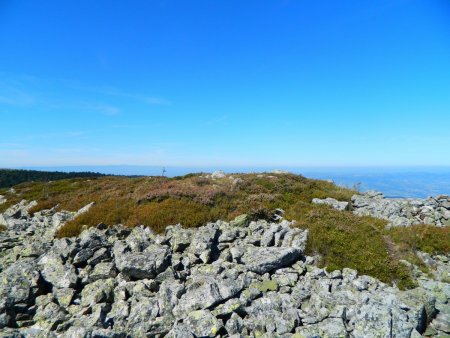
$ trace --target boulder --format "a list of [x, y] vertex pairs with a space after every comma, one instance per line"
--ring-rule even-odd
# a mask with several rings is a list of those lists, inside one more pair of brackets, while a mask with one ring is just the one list
[[74, 289], [68, 288], [61, 288], [63, 289], [53, 288], [53, 293], [58, 304], [63, 307], [66, 308], [70, 305], [72, 301], [76, 291]]
[[243, 289], [244, 285], [242, 280], [225, 279], [218, 276], [195, 275], [187, 281], [186, 292], [180, 299], [178, 305], [174, 310], [174, 312], [177, 316], [182, 317], [193, 310], [206, 309], [225, 301], [238, 294]]
[[259, 247], [249, 245], [244, 248], [244, 253], [241, 260], [248, 270], [259, 274], [263, 274], [292, 264], [299, 260], [302, 256], [302, 251], [297, 248]]
[[98, 303], [109, 303], [112, 299], [115, 281], [111, 278], [112, 279], [98, 280], [86, 286], [81, 293], [81, 305], [86, 307], [94, 305]]
[[219, 231], [217, 227], [208, 226], [197, 229], [192, 237], [192, 241], [188, 249], [188, 252], [199, 258], [203, 263], [208, 263], [211, 259], [211, 254], [213, 250], [219, 236]]
[[35, 298], [39, 293], [42, 286], [39, 279], [39, 272], [33, 263], [26, 261], [21, 261], [10, 266], [0, 274], [0, 329], [13, 323], [17, 312], [21, 312], [26, 311], [27, 307], [32, 305]]
[[212, 315], [210, 311], [206, 310], [197, 310], [199, 311], [194, 311], [188, 314], [187, 318], [184, 321], [187, 327], [189, 327], [193, 334], [198, 337], [214, 337], [218, 336], [219, 332], [223, 327], [223, 322]]
[[339, 201], [335, 199], [331, 198], [321, 199], [317, 198], [312, 199], [312, 203], [317, 204], [323, 204], [328, 205], [337, 210], [347, 210], [349, 206], [349, 202]]
[[297, 327], [295, 330], [296, 334], [299, 337], [311, 338], [316, 337], [347, 337], [348, 335], [345, 325], [342, 318], [327, 318], [319, 323]]
[[211, 174], [211, 178], [216, 179], [224, 178], [226, 176], [225, 174], [222, 170], [218, 170], [216, 171]]
[[236, 227], [245, 227], [249, 224], [250, 220], [249, 216], [247, 214], [243, 214], [238, 216], [234, 219], [234, 220], [230, 222], [230, 225]]
[[180, 253], [184, 252], [184, 251], [191, 243], [193, 235], [193, 231], [190, 229], [184, 229], [180, 227], [177, 227], [172, 230], [171, 242], [172, 250], [173, 252]]
[[154, 278], [169, 266], [170, 260], [169, 250], [166, 246], [152, 245], [147, 247], [145, 251], [141, 253], [132, 253], [122, 254], [115, 257], [115, 262], [118, 270], [128, 277], [140, 279], [147, 278]]
[[128, 332], [132, 332], [136, 335], [141, 336], [145, 336], [147, 332], [151, 329], [153, 323], [156, 319], [159, 313], [158, 299], [154, 298], [146, 298], [133, 298], [131, 303], [129, 315], [127, 319], [127, 328]]
[[41, 273], [45, 281], [58, 288], [75, 288], [78, 278], [75, 267], [68, 263], [63, 263], [60, 257], [52, 253], [42, 257], [39, 261], [39, 265], [42, 267]]

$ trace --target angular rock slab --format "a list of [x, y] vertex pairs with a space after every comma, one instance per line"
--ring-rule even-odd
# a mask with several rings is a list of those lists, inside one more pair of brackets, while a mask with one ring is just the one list
[[46, 281], [54, 286], [58, 288], [72, 288], [76, 285], [78, 278], [76, 272], [75, 267], [70, 264], [63, 264], [60, 258], [52, 254], [44, 256], [40, 259], [39, 264], [42, 268], [41, 274]]
[[206, 309], [211, 307], [221, 302], [225, 301], [238, 294], [243, 289], [244, 285], [243, 281], [239, 279], [235, 280], [231, 279], [224, 279], [218, 276], [214, 277], [204, 276], [195, 276], [190, 280], [185, 294], [181, 298], [178, 305], [174, 310], [174, 314], [181, 317], [186, 315], [193, 310]]
[[214, 317], [209, 311], [205, 310], [195, 311], [190, 313], [186, 319], [185, 323], [192, 331], [197, 337], [216, 337], [218, 333], [223, 326], [223, 324], [221, 320]]
[[119, 271], [123, 273], [123, 274], [132, 278], [141, 279], [149, 278], [150, 279], [155, 278], [158, 274], [166, 269], [169, 265], [170, 259], [168, 247], [158, 246], [149, 246], [143, 253], [125, 253], [115, 258], [116, 265]]
[[345, 210], [348, 208], [349, 202], [341, 201], [339, 201], [333, 198], [327, 198], [323, 199], [315, 198], [312, 201], [312, 203], [317, 204], [323, 204], [328, 205], [337, 210]]
[[279, 247], [258, 247], [249, 245], [245, 247], [245, 252], [241, 259], [242, 263], [244, 263], [248, 270], [259, 274], [263, 274], [290, 265], [299, 260], [302, 256], [302, 252], [299, 248]]

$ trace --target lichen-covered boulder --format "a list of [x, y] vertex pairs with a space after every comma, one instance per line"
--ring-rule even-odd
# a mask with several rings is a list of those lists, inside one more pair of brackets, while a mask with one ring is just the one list
[[212, 315], [210, 311], [206, 310], [200, 310], [189, 313], [184, 322], [191, 330], [195, 336], [200, 337], [216, 337], [219, 333], [223, 326], [222, 320], [218, 319]]
[[115, 262], [118, 270], [128, 277], [141, 279], [146, 278], [154, 278], [169, 266], [170, 259], [168, 247], [154, 244], [147, 247], [142, 253], [125, 253], [115, 257]]
[[315, 198], [312, 201], [312, 203], [317, 204], [323, 204], [328, 205], [337, 210], [344, 210], [348, 209], [349, 205], [349, 202], [341, 201], [339, 201], [333, 198], [327, 198], [323, 199]]
[[248, 245], [250, 246], [245, 247], [244, 253], [241, 260], [248, 270], [261, 274], [263, 274], [286, 266], [294, 263], [301, 258], [302, 252], [298, 248], [258, 247]]
[[81, 293], [81, 305], [86, 307], [94, 305], [98, 303], [106, 303], [111, 302], [113, 295], [115, 281], [112, 277], [111, 279], [99, 280], [85, 286]]
[[68, 263], [64, 264], [61, 258], [52, 253], [42, 257], [39, 261], [39, 265], [41, 266], [41, 273], [45, 281], [49, 283], [58, 288], [72, 288], [76, 285], [78, 278], [75, 267]]
[[182, 295], [177, 305], [174, 310], [174, 314], [179, 317], [183, 317], [191, 311], [196, 310], [209, 308], [238, 294], [244, 288], [244, 282], [240, 279], [235, 280], [231, 279], [224, 279], [223, 277], [216, 276], [195, 275], [186, 282], [186, 293]]

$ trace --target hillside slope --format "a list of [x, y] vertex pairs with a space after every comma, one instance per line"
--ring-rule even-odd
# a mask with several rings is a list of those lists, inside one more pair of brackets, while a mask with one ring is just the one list
[[264, 174], [212, 175], [192, 174], [177, 178], [155, 177], [136, 178], [118, 177], [102, 177], [87, 179], [80, 178], [50, 182], [36, 182], [20, 184], [12, 191], [0, 190], [7, 202], [0, 205], [0, 212], [24, 199], [29, 201], [36, 200], [37, 204], [29, 212], [38, 216], [40, 210], [54, 208], [61, 210], [76, 211], [90, 203], [95, 203], [88, 211], [63, 225], [58, 231], [57, 237], [77, 236], [85, 226], [90, 227], [103, 223], [107, 225], [122, 224], [129, 227], [140, 225], [148, 226], [158, 233], [164, 232], [166, 226], [180, 223], [185, 227], [196, 227], [220, 219], [228, 221], [241, 214], [248, 214], [250, 219], [270, 219], [275, 208], [284, 209], [286, 219], [295, 220], [295, 226], [309, 230], [310, 234], [306, 250], [308, 254], [320, 256], [321, 265], [332, 269], [352, 268], [386, 282], [395, 282], [402, 287], [414, 286], [408, 269], [400, 261], [406, 258], [420, 265], [420, 261], [416, 258], [415, 250], [420, 249], [433, 254], [449, 252], [450, 234], [449, 229], [423, 225], [401, 229], [385, 230], [386, 221], [368, 217], [360, 217], [345, 211], [337, 211], [325, 205], [311, 204], [312, 199], [330, 197], [348, 202], [355, 192], [324, 181], [314, 180], [291, 174]]

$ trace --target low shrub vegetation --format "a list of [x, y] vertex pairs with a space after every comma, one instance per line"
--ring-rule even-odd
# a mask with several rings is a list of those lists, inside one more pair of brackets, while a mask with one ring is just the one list
[[331, 197], [348, 202], [356, 191], [336, 186], [326, 181], [314, 180], [291, 174], [267, 174], [236, 174], [215, 180], [204, 174], [192, 174], [175, 178], [157, 177], [113, 177], [79, 178], [50, 182], [24, 183], [14, 187], [16, 192], [0, 191], [7, 199], [7, 203], [0, 206], [2, 210], [23, 199], [39, 201], [31, 211], [35, 213], [58, 205], [60, 209], [75, 211], [91, 202], [96, 203], [88, 212], [65, 224], [56, 235], [60, 237], [77, 236], [84, 228], [103, 223], [108, 225], [123, 224], [130, 227], [145, 225], [157, 232], [163, 232], [167, 225], [180, 223], [186, 227], [198, 227], [208, 222], [220, 219], [228, 221], [245, 212], [256, 217], [265, 217], [277, 207], [286, 210], [286, 218], [296, 220], [296, 226], [310, 230], [307, 253], [321, 256], [321, 264], [331, 270], [347, 267], [357, 269], [360, 273], [374, 276], [385, 282], [394, 282], [403, 289], [414, 286], [408, 268], [401, 263], [401, 259], [415, 259], [414, 249], [434, 253], [449, 253], [449, 230], [426, 226], [385, 230], [386, 222], [368, 217], [358, 217], [349, 212], [339, 212], [323, 205], [312, 204], [311, 199]]
[[394, 246], [393, 255], [400, 258], [405, 259], [421, 268], [424, 272], [428, 272], [428, 268], [417, 255], [416, 252], [419, 251], [425, 252], [431, 254], [448, 254], [450, 251], [450, 227], [438, 227], [431, 225], [416, 225], [409, 227], [403, 227], [393, 228], [385, 231], [386, 235], [384, 236], [392, 243], [390, 247]]
[[[214, 216], [214, 212], [210, 210], [207, 206], [197, 202], [185, 199], [179, 199], [169, 198], [161, 202], [154, 202], [142, 204], [135, 207], [132, 214], [125, 223], [126, 225], [130, 226], [147, 225], [157, 232], [163, 232], [168, 224], [182, 224], [186, 227], [198, 227], [212, 220]], [[218, 214], [216, 218], [222, 218]]]
[[385, 221], [368, 217], [362, 217], [356, 216], [349, 212], [340, 212], [323, 205], [316, 205], [300, 202], [288, 209], [288, 216], [297, 220], [298, 227], [309, 229], [309, 236], [307, 246], [307, 255], [318, 255], [322, 258], [320, 263], [330, 271], [347, 267], [357, 268], [359, 273], [374, 276], [385, 282], [395, 282], [400, 288], [409, 288], [415, 285], [412, 280], [408, 268], [392, 255], [387, 248], [387, 244], [383, 236]]
[[388, 234], [398, 246], [400, 251], [411, 250], [409, 249], [422, 251], [431, 254], [447, 254], [450, 250], [450, 227], [438, 227], [430, 225], [417, 225], [409, 227], [402, 227], [392, 228], [386, 231]]

